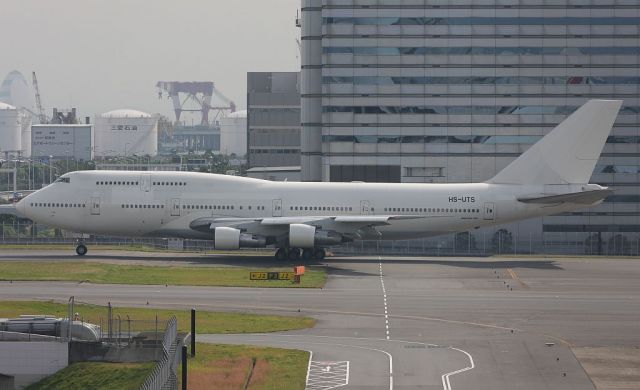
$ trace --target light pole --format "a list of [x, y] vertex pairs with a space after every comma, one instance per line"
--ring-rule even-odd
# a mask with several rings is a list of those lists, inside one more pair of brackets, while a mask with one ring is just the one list
[[51, 184], [52, 180], [52, 161], [53, 157], [51, 154], [49, 157], [49, 184]]

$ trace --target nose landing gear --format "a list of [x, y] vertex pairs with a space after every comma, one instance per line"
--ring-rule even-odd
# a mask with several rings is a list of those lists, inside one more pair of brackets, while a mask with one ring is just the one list
[[88, 251], [87, 247], [82, 243], [79, 243], [76, 247], [76, 252], [78, 256], [84, 256]]

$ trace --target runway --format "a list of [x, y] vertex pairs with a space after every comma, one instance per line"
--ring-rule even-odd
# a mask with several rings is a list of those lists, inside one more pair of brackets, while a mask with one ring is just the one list
[[[594, 383], [607, 383], [618, 388], [639, 388], [640, 384], [632, 375], [611, 375], [606, 360], [588, 375], [572, 351], [588, 347], [640, 347], [640, 261], [635, 259], [462, 258], [332, 257], [314, 265], [327, 267], [330, 277], [325, 289], [265, 289], [198, 287], [95, 285], [83, 283], [44, 282], [0, 282], [1, 299], [53, 299], [65, 301], [73, 294], [77, 301], [105, 304], [108, 300], [117, 305], [165, 307], [195, 307], [199, 309], [314, 316], [319, 321], [314, 329], [265, 335], [199, 335], [199, 342], [243, 343], [309, 350], [314, 353], [309, 389], [321, 389], [324, 382], [338, 386], [349, 381], [345, 388], [392, 389], [596, 389]], [[283, 266], [267, 257], [182, 255], [129, 252], [94, 251], [83, 260], [134, 263], [206, 266]], [[41, 260], [78, 261], [77, 257], [65, 252], [2, 251], [0, 261]]]

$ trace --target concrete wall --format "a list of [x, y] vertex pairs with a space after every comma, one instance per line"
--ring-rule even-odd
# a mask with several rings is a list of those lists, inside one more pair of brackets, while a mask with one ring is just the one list
[[32, 341], [30, 342], [2, 342], [0, 345], [0, 373], [5, 375], [14, 376], [16, 389], [20, 389], [56, 372], [64, 368], [68, 365], [68, 343], [64, 342], [44, 342]]

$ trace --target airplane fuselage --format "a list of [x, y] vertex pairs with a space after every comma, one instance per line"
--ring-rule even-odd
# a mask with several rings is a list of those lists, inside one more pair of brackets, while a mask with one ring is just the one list
[[[20, 213], [39, 223], [85, 233], [122, 236], [211, 239], [211, 232], [195, 230], [190, 227], [191, 222], [200, 218], [261, 218], [382, 215], [407, 216], [359, 233], [365, 239], [409, 239], [462, 231], [585, 207], [585, 204], [529, 204], [518, 201], [521, 196], [548, 193], [550, 189], [537, 185], [528, 186], [480, 183], [456, 184], [323, 183], [287, 182], [276, 182], [222, 175], [182, 172], [81, 171], [68, 174], [55, 183], [25, 198], [19, 205]], [[585, 186], [554, 185], [553, 192], [562, 193], [585, 190]]]

